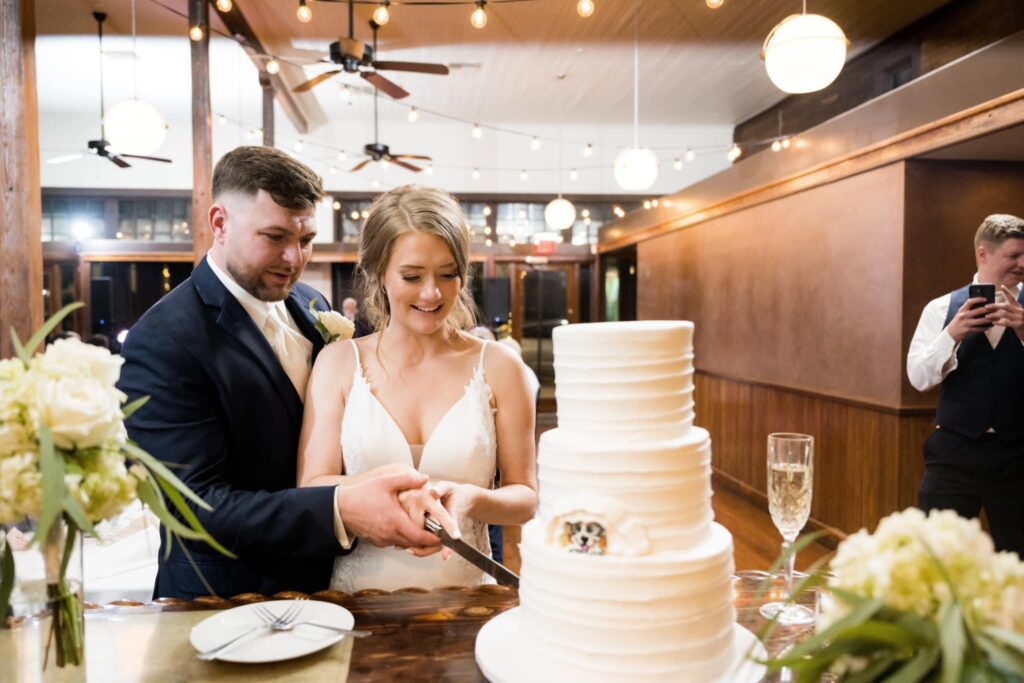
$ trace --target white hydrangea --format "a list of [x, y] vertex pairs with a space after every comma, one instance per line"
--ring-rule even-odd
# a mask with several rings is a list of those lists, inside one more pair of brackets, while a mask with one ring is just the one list
[[65, 478], [65, 484], [71, 494], [82, 506], [90, 520], [97, 521], [111, 518], [120, 512], [135, 499], [137, 479], [129, 471], [116, 443], [110, 443], [107, 448], [97, 448], [77, 453], [72, 464], [67, 467]]
[[0, 524], [10, 524], [19, 521], [26, 516], [38, 516], [42, 508], [42, 489], [41, 474], [38, 464], [38, 455], [34, 452], [26, 452], [0, 458]]
[[[929, 618], [935, 618], [942, 603], [951, 597], [950, 581], [955, 588], [967, 621], [972, 628], [994, 624], [1020, 631], [1024, 626], [1024, 567], [1015, 553], [995, 553], [991, 538], [982, 531], [979, 522], [962, 518], [952, 511], [933, 511], [926, 515], [915, 507], [883, 518], [873, 535], [862, 529], [841, 543], [831, 564], [833, 575], [828, 584], [867, 597], [882, 597], [890, 606]], [[850, 608], [840, 600], [824, 599], [818, 628], [823, 629], [843, 616]]]

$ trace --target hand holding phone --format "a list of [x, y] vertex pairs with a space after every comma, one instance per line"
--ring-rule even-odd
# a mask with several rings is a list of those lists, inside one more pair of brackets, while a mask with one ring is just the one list
[[973, 284], [969, 286], [968, 293], [968, 298], [984, 298], [985, 302], [981, 306], [995, 303], [996, 288], [994, 284]]

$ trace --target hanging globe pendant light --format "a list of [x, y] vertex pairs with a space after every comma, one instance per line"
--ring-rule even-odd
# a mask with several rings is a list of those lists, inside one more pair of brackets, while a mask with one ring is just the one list
[[547, 204], [544, 211], [545, 222], [552, 232], [559, 232], [570, 228], [576, 223], [576, 208], [569, 200], [565, 199], [560, 196]]
[[111, 147], [116, 151], [135, 154], [149, 155], [158, 151], [164, 142], [166, 135], [166, 127], [163, 118], [153, 105], [138, 99], [128, 99], [117, 103], [108, 109], [104, 117], [104, 124], [106, 135]]
[[805, 13], [788, 17], [774, 27], [765, 40], [762, 55], [769, 78], [780, 89], [787, 93], [796, 94], [818, 91], [832, 83], [843, 68], [849, 43], [843, 31], [834, 21], [823, 16]]
[[639, 133], [639, 72], [637, 22], [636, 12], [634, 12], [634, 144], [618, 154], [615, 161], [614, 174], [616, 181], [625, 191], [641, 191], [650, 188], [657, 179], [658, 171], [658, 161], [656, 155], [647, 148], [641, 148], [638, 141]]

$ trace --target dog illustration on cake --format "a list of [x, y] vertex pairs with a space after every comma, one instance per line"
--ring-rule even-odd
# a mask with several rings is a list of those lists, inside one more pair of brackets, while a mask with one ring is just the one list
[[607, 541], [604, 526], [597, 521], [564, 521], [564, 532], [567, 537], [564, 543], [570, 552], [583, 554], [604, 555], [607, 550]]

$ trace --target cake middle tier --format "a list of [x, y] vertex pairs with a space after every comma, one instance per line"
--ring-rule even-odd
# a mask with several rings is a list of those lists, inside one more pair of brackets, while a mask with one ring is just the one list
[[540, 500], [539, 517], [546, 520], [564, 513], [582, 496], [599, 498], [610, 502], [630, 516], [642, 528], [651, 553], [684, 549], [706, 538], [712, 519], [710, 473], [710, 438], [706, 430], [694, 428], [681, 438], [666, 440], [637, 440], [626, 442], [583, 436], [571, 430], [558, 428], [543, 434], [540, 440], [538, 470]]

